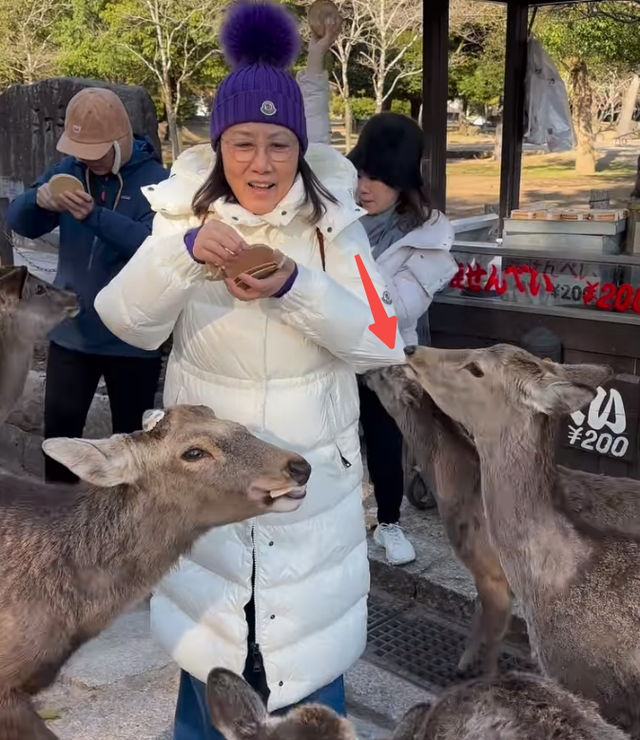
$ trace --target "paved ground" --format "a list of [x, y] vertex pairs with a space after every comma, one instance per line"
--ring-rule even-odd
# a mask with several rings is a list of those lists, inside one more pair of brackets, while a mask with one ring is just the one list
[[[63, 740], [170, 740], [173, 714], [177, 692], [178, 669], [155, 643], [149, 629], [148, 605], [144, 603], [117, 620], [111, 628], [81, 649], [65, 668], [57, 684], [39, 699], [38, 707], [58, 713], [60, 718], [50, 722], [50, 727]], [[424, 691], [390, 673], [361, 660], [346, 676], [349, 712], [360, 740], [375, 740], [386, 737], [405, 711], [416, 703], [431, 698]]]

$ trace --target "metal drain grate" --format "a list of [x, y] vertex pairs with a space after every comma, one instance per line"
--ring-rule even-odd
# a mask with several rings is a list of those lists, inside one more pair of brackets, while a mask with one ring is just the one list
[[383, 600], [379, 598], [375, 598], [370, 596], [368, 604], [368, 626], [369, 632], [385, 622], [411, 608], [412, 604], [408, 603], [398, 603], [391, 601]]
[[[366, 659], [419, 685], [429, 691], [437, 694], [449, 686], [480, 674], [480, 666], [473, 666], [464, 673], [457, 672], [457, 664], [466, 646], [469, 632], [462, 627], [451, 623], [421, 607], [392, 607], [370, 598], [370, 609], [373, 613], [370, 623]], [[534, 664], [520, 656], [508, 646], [504, 646], [499, 666], [503, 670], [537, 670]]]

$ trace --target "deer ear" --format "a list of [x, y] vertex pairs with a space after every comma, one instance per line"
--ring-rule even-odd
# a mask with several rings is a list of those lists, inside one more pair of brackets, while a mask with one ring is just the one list
[[133, 473], [127, 444], [122, 436], [115, 435], [106, 439], [96, 440], [73, 438], [51, 438], [43, 441], [42, 448], [45, 454], [65, 466], [82, 480], [100, 487], [113, 487], [119, 485], [133, 483], [136, 477]]
[[422, 740], [424, 733], [423, 731], [425, 723], [431, 709], [430, 705], [426, 703], [421, 703], [416, 705], [406, 712], [392, 736], [392, 740]]
[[0, 302], [16, 301], [20, 299], [28, 272], [27, 268], [23, 266], [19, 266], [1, 273], [0, 274]]
[[268, 714], [262, 700], [256, 691], [238, 675], [226, 669], [216, 668], [209, 673], [207, 681], [207, 702], [210, 710], [212, 726], [227, 740], [252, 740], [257, 737], [261, 726], [267, 721]]
[[525, 385], [525, 395], [526, 403], [537, 412], [552, 416], [559, 416], [572, 413], [584, 407], [594, 399], [597, 393], [597, 388], [612, 378], [614, 374], [613, 370], [609, 366], [584, 364], [576, 365], [562, 365], [550, 362], [551, 369], [539, 378], [528, 380]]
[[144, 412], [142, 419], [142, 427], [143, 431], [147, 432], [152, 430], [164, 417], [166, 412], [161, 409], [152, 409]]

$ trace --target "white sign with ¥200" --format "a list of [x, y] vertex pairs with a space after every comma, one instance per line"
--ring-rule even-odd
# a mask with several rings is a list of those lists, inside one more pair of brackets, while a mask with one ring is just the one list
[[617, 389], [612, 388], [607, 391], [599, 386], [596, 396], [589, 406], [586, 414], [580, 410], [573, 413], [570, 418], [573, 423], [568, 424], [568, 445], [588, 451], [620, 458], [625, 455], [629, 447], [629, 438], [627, 434], [627, 417], [622, 396]]

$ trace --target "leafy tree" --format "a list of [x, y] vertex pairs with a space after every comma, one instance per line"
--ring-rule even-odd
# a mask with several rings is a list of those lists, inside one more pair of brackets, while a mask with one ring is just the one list
[[0, 83], [7, 85], [15, 82], [32, 83], [54, 71], [56, 49], [53, 33], [56, 22], [66, 10], [66, 0], [0, 0]]
[[568, 80], [568, 90], [578, 139], [576, 163], [576, 169], [584, 174], [594, 172], [596, 161], [593, 126], [595, 110], [592, 80], [609, 72], [613, 66], [622, 71], [632, 69], [640, 58], [640, 39], [633, 25], [622, 23], [606, 14], [589, 14], [577, 7], [550, 9], [540, 13], [534, 31], [545, 48], [555, 60]]

